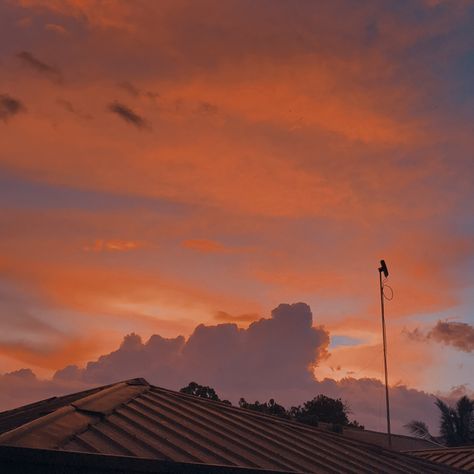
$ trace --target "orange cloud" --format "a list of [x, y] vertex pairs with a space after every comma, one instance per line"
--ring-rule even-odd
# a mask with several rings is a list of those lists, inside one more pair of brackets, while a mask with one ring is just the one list
[[220, 322], [235, 322], [239, 323], [246, 322], [251, 322], [259, 319], [260, 317], [258, 314], [254, 313], [235, 315], [231, 315], [223, 311], [219, 311], [214, 315], [214, 319]]
[[94, 337], [89, 337], [82, 339], [68, 339], [56, 341], [46, 347], [42, 346], [36, 346], [25, 341], [0, 341], [0, 356], [4, 356], [15, 359], [23, 364], [49, 369], [56, 370], [64, 364], [76, 363], [80, 360], [87, 360], [89, 357], [97, 355], [100, 350], [103, 350], [103, 343], [105, 340], [105, 334], [99, 334], [94, 331]]
[[116, 251], [127, 251], [134, 250], [140, 248], [144, 246], [144, 244], [136, 241], [116, 240], [99, 240], [101, 239], [95, 241], [92, 245], [87, 245], [83, 247], [84, 251], [91, 252]]
[[186, 240], [182, 242], [183, 247], [205, 253], [225, 253], [229, 251], [229, 249], [220, 243], [215, 241], [204, 239], [194, 239], [190, 240]]
[[66, 28], [64, 26], [52, 23], [49, 23], [45, 25], [45, 30], [51, 31], [57, 33], [61, 35], [64, 35], [68, 33]]
[[[0, 94], [25, 106], [20, 114], [4, 113], [0, 156], [2, 196], [0, 243], [0, 277], [19, 286], [27, 294], [40, 293], [43, 315], [54, 331], [74, 332], [94, 322], [117, 338], [120, 331], [165, 327], [168, 335], [191, 330], [194, 322], [211, 320], [220, 308], [226, 308], [226, 320], [248, 317], [284, 299], [311, 300], [319, 320], [344, 335], [349, 331], [365, 336], [360, 348], [335, 349], [330, 363], [343, 371], [375, 374], [362, 368], [378, 348], [378, 301], [376, 264], [382, 256], [389, 262], [395, 298], [387, 306], [397, 347], [407, 345], [396, 334], [401, 325], [443, 310], [457, 311], [464, 287], [472, 284], [472, 276], [458, 276], [456, 267], [471, 260], [473, 250], [470, 232], [468, 205], [472, 200], [472, 141], [468, 102], [455, 95], [465, 87], [456, 71], [465, 61], [469, 42], [464, 35], [470, 21], [463, 1], [446, 8], [428, 0], [391, 9], [374, 2], [364, 2], [347, 16], [342, 3], [329, 2], [297, 8], [287, 2], [272, 2], [272, 8], [231, 2], [192, 5], [187, 2], [100, 2], [93, 0], [24, 0], [8, 2], [15, 24], [0, 67]], [[145, 116], [154, 129], [142, 134], [116, 121], [106, 106], [125, 103], [138, 122]], [[409, 347], [406, 353], [420, 358], [430, 365], [431, 349]], [[30, 330], [43, 319], [33, 314], [20, 320]], [[23, 52], [15, 50], [22, 23], [30, 34], [21, 40]], [[409, 368], [405, 379], [414, 380], [419, 367], [404, 360]], [[58, 26], [65, 24], [69, 33], [57, 40]], [[19, 183], [26, 188], [18, 194], [13, 191]], [[60, 309], [65, 314], [62, 320], [54, 313]], [[62, 80], [44, 80], [53, 74]], [[212, 236], [195, 240], [188, 236]]]

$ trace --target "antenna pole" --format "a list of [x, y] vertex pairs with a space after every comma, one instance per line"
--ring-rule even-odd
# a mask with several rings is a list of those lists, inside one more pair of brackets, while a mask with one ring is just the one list
[[383, 342], [384, 364], [385, 384], [386, 406], [387, 423], [388, 443], [390, 449], [392, 446], [391, 432], [390, 415], [389, 394], [388, 381], [387, 355], [386, 333], [384, 311], [384, 298], [383, 289], [382, 274], [382, 270], [383, 269], [379, 268], [380, 293], [381, 301], [381, 316], [382, 322]]

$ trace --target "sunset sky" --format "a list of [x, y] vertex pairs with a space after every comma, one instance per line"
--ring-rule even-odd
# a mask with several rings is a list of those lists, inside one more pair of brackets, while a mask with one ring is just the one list
[[[301, 403], [311, 390], [306, 376], [357, 406], [365, 383], [383, 376], [377, 267], [382, 257], [388, 262], [393, 300], [386, 302], [390, 382], [412, 396], [474, 394], [474, 3], [468, 0], [195, 1], [113, 0], [0, 0], [0, 375], [0, 410], [96, 382], [107, 383], [142, 374], [144, 361], [129, 355], [124, 373], [88, 376], [85, 364], [118, 349], [142, 354], [154, 334], [161, 347], [152, 356], [157, 371], [146, 375], [154, 383], [172, 388], [193, 377], [230, 396], [274, 396], [288, 403]], [[384, 429], [380, 390], [363, 401], [379, 406], [377, 416], [353, 410], [371, 428]], [[281, 368], [281, 380], [260, 389], [244, 382], [273, 370]], [[250, 358], [218, 365], [230, 352]], [[281, 303], [310, 305], [313, 324], [305, 306], [284, 307], [270, 315]], [[249, 374], [239, 385], [228, 380], [230, 374]], [[178, 365], [178, 357], [180, 378], [169, 378]]]

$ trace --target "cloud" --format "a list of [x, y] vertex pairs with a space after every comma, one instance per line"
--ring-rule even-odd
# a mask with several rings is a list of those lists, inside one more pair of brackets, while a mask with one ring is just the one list
[[63, 26], [58, 24], [49, 23], [45, 25], [45, 30], [50, 31], [57, 33], [61, 35], [64, 35], [68, 33], [67, 29]]
[[18, 99], [14, 98], [7, 94], [0, 94], [0, 120], [7, 122], [11, 118], [23, 111], [25, 111], [25, 107]]
[[141, 242], [135, 241], [113, 239], [111, 240], [104, 240], [98, 239], [93, 244], [84, 246], [83, 249], [88, 252], [101, 252], [105, 251], [116, 252], [121, 252], [134, 250], [142, 247], [145, 245]]
[[[314, 327], [310, 308], [304, 303], [278, 305], [272, 312], [271, 317], [253, 322], [247, 329], [240, 329], [234, 324], [221, 324], [213, 326], [199, 325], [187, 340], [182, 336], [167, 339], [155, 334], [145, 342], [135, 333], [125, 336], [119, 348], [90, 362], [83, 369], [74, 364], [57, 371], [51, 380], [38, 380], [30, 370], [25, 369], [0, 376], [0, 401], [3, 408], [36, 400], [39, 393], [47, 396], [58, 395], [67, 391], [141, 376], [160, 386], [177, 390], [192, 380], [212, 386], [223, 396], [236, 402], [241, 395], [252, 400], [274, 398], [288, 406], [301, 403], [320, 393], [345, 400], [351, 408], [353, 417], [373, 429], [384, 430], [384, 386], [379, 380], [366, 378], [347, 378], [337, 381], [327, 378], [319, 381], [313, 377], [312, 368], [327, 356], [328, 334], [322, 327]], [[436, 431], [437, 412], [432, 395], [400, 385], [391, 387], [392, 421], [395, 432], [403, 432], [403, 424], [415, 418], [424, 418]], [[22, 392], [19, 400], [14, 401], [12, 394], [30, 387], [28, 393]]]
[[431, 338], [440, 343], [451, 346], [464, 352], [474, 352], [474, 326], [467, 323], [443, 321], [438, 321], [434, 328], [430, 330], [427, 337]]
[[205, 239], [190, 239], [182, 242], [183, 247], [204, 253], [225, 253], [229, 251], [229, 249], [219, 242], [213, 240]]
[[29, 51], [23, 51], [17, 54], [17, 56], [24, 64], [38, 72], [45, 75], [49, 76], [53, 81], [58, 82], [62, 82], [62, 75], [59, 69], [44, 62], [40, 60]]
[[[372, 264], [382, 256], [390, 263], [395, 298], [386, 308], [392, 322], [404, 318], [412, 328], [415, 316], [451, 310], [465, 296], [457, 289], [473, 283], [472, 272], [453, 271], [473, 255], [469, 205], [473, 198], [472, 135], [472, 80], [468, 47], [472, 42], [472, 13], [452, 1], [450, 8], [423, 8], [423, 2], [361, 2], [356, 12], [349, 1], [302, 4], [299, 9], [277, 0], [268, 9], [265, 3], [223, 2], [211, 8], [214, 14], [202, 17], [203, 6], [180, 2], [150, 3], [145, 9], [127, 1], [19, 0], [7, 6], [17, 18], [32, 17], [27, 35], [13, 24], [4, 43], [7, 57], [25, 48], [50, 64], [58, 64], [70, 79], [61, 93], [75, 106], [60, 110], [55, 102], [57, 87], [50, 81], [38, 81], [35, 74], [24, 74], [17, 82], [14, 68], [3, 67], [1, 80], [35, 112], [22, 116], [2, 139], [1, 168], [42, 185], [37, 200], [27, 193], [7, 194], [14, 210], [0, 230], [1, 254], [11, 261], [9, 275], [52, 298], [42, 316], [49, 321], [59, 321], [54, 305], [62, 305], [65, 325], [73, 311], [82, 312], [73, 328], [99, 324], [111, 331], [107, 353], [124, 333], [134, 330], [146, 336], [158, 331], [162, 336], [189, 335], [195, 325], [224, 308], [230, 318], [255, 313], [284, 299], [318, 303], [323, 323], [349, 327], [349, 318], [358, 318], [368, 334], [369, 347], [333, 352], [332, 361], [343, 368], [335, 374], [379, 375], [363, 368], [375, 359], [378, 312]], [[50, 185], [66, 191], [85, 190], [105, 196], [180, 203], [193, 210], [183, 219], [164, 219], [157, 209], [88, 209], [90, 220], [76, 204], [64, 214], [57, 207], [67, 207], [63, 199], [42, 200]], [[414, 356], [412, 346], [419, 352], [435, 352], [436, 344], [417, 344], [397, 341], [390, 345], [395, 354], [407, 353], [400, 367], [417, 387], [464, 383], [469, 370], [436, 378], [453, 351], [437, 351], [442, 361]], [[147, 118], [161, 133], [117, 133], [117, 124], [104, 109], [115, 100], [130, 106], [136, 114]], [[83, 244], [93, 247], [97, 236], [105, 240], [118, 235], [125, 240], [157, 241], [158, 251], [82, 253]], [[189, 321], [186, 330], [143, 326], [137, 315]], [[45, 22], [67, 26], [72, 35], [60, 36], [44, 30]], [[208, 235], [213, 241], [192, 243], [189, 252], [178, 247], [183, 239]], [[94, 126], [72, 114], [81, 109], [95, 116]], [[143, 95], [152, 89], [161, 93], [157, 106]], [[254, 253], [224, 252], [230, 241], [233, 249], [252, 248]]]
[[468, 323], [444, 321], [438, 321], [434, 327], [428, 330], [423, 330], [418, 327], [412, 330], [403, 329], [403, 333], [408, 339], [419, 342], [431, 340], [450, 346], [464, 352], [469, 353], [474, 351], [474, 327]]
[[124, 120], [124, 121], [133, 125], [140, 129], [149, 128], [147, 121], [142, 117], [136, 113], [130, 108], [116, 101], [109, 105], [109, 110], [117, 115]]
[[[311, 370], [326, 354], [329, 337], [326, 331], [320, 327], [312, 327], [312, 314], [308, 306], [304, 303], [290, 304], [282, 304], [273, 310], [270, 319], [261, 319], [253, 323], [246, 329], [239, 329], [236, 324], [221, 324], [214, 326], [198, 325], [187, 341], [182, 336], [172, 339], [165, 339], [155, 334], [145, 343], [135, 334], [127, 336], [118, 350], [103, 356], [77, 372], [83, 381], [101, 383], [111, 379], [129, 377], [138, 370], [141, 376], [148, 377], [173, 386], [180, 383], [184, 383], [191, 377], [213, 384], [217, 384], [228, 390], [249, 387], [265, 387], [269, 389], [279, 387], [283, 384], [291, 385], [313, 380]], [[59, 371], [56, 376], [63, 377], [63, 372]]]
[[68, 393], [84, 390], [87, 386], [77, 382], [72, 382], [56, 380], [44, 380], [40, 379], [29, 369], [21, 369], [0, 375], [0, 410], [5, 410], [44, 399]]
[[248, 313], [237, 315], [232, 315], [224, 311], [217, 311], [215, 315], [214, 314], [214, 319], [221, 322], [251, 322], [259, 319], [259, 315], [255, 313]]

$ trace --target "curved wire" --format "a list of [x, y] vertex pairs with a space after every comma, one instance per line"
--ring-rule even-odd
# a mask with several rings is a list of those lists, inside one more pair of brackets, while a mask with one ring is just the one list
[[[387, 284], [383, 284], [382, 287], [382, 293], [384, 297], [386, 300], [390, 301], [392, 300], [394, 296], [394, 292], [392, 288], [388, 285]], [[385, 288], [388, 288], [390, 291], [390, 297], [388, 297], [385, 293]]]

